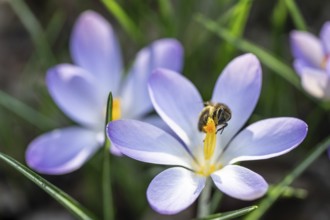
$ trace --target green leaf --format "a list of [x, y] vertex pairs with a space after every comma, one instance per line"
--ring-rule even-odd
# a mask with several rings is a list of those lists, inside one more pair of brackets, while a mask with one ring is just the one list
[[96, 217], [83, 207], [75, 200], [67, 194], [60, 189], [55, 186], [22, 164], [6, 154], [0, 153], [0, 159], [2, 160], [15, 169], [25, 176], [37, 185], [51, 196], [68, 210], [72, 213], [78, 218], [81, 219], [96, 219]]
[[103, 4], [105, 5], [108, 10], [118, 21], [129, 35], [137, 42], [142, 42], [143, 40], [142, 33], [133, 21], [118, 3], [114, 0], [102, 0]]
[[276, 200], [286, 192], [288, 186], [308, 168], [320, 155], [330, 147], [330, 137], [328, 137], [328, 138], [316, 146], [311, 152], [307, 154], [306, 158], [300, 163], [287, 175], [285, 177], [281, 182], [276, 185], [270, 190], [265, 198], [260, 201], [259, 205], [259, 209], [255, 212], [252, 213], [245, 218], [245, 220], [256, 220], [261, 218], [266, 212], [276, 201]]
[[203, 218], [199, 218], [198, 220], [224, 220], [236, 218], [247, 214], [253, 211], [259, 207], [257, 206], [250, 206], [245, 208], [244, 208], [233, 211], [226, 212], [222, 213], [213, 214]]
[[305, 22], [302, 15], [301, 14], [299, 9], [296, 4], [294, 0], [281, 0], [284, 1], [289, 12], [291, 16], [296, 27], [301, 30], [306, 31], [307, 29]]
[[[231, 14], [230, 19], [228, 26], [229, 27], [228, 31], [233, 35], [237, 37], [241, 37], [244, 31], [247, 20], [249, 15], [253, 0], [240, 0], [234, 7]], [[215, 60], [218, 60], [218, 68], [221, 69], [229, 62], [233, 55], [235, 51], [235, 47], [231, 44], [228, 42], [224, 42], [219, 49], [218, 54], [218, 58]]]
[[218, 207], [223, 197], [223, 193], [219, 190], [215, 190], [215, 192], [213, 193], [211, 202], [210, 207], [210, 213], [214, 213]]
[[288, 186], [285, 186], [283, 192], [281, 196], [284, 197], [289, 198], [294, 197], [300, 199], [305, 199], [308, 195], [308, 191], [305, 189]]
[[287, 18], [288, 11], [285, 3], [283, 0], [279, 0], [274, 8], [271, 21], [273, 25], [276, 30], [280, 29], [282, 30], [284, 25]]
[[[111, 183], [110, 168], [110, 148], [111, 144], [108, 138], [107, 139], [106, 129], [105, 132], [105, 140], [103, 150], [104, 150], [103, 159], [103, 185], [102, 183], [103, 191], [103, 207], [104, 219], [111, 220], [115, 219], [114, 218], [114, 211], [112, 197]], [[107, 104], [107, 109], [105, 125], [107, 125], [111, 120], [112, 122], [112, 116], [113, 100], [112, 93], [110, 92], [108, 97]]]
[[57, 123], [44, 115], [38, 112], [21, 101], [15, 98], [0, 90], [0, 106], [1, 106], [12, 112], [16, 114], [28, 122], [42, 130], [47, 130], [51, 128], [55, 127], [56, 124]]
[[195, 18], [199, 22], [208, 30], [216, 34], [221, 38], [225, 40], [233, 45], [237, 48], [245, 52], [249, 52], [255, 54], [259, 58], [261, 62], [280, 76], [282, 77], [298, 89], [301, 90], [300, 83], [298, 77], [292, 68], [274, 56], [272, 53], [261, 47], [248, 41], [233, 35], [228, 30], [217, 23], [207, 18], [202, 15], [200, 15]]
[[159, 9], [160, 15], [159, 15], [161, 19], [162, 23], [160, 26], [164, 28], [166, 34], [171, 36], [174, 35], [175, 29], [177, 24], [175, 21], [175, 19], [173, 7], [171, 1], [167, 0], [158, 0]]

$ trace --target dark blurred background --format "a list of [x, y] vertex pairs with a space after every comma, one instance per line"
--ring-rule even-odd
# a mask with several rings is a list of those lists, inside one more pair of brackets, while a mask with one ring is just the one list
[[[185, 47], [185, 61], [183, 74], [193, 81], [203, 95], [204, 100], [208, 100], [211, 96], [215, 81], [223, 68], [231, 59], [243, 52], [231, 47], [220, 38], [205, 29], [195, 18], [199, 14], [217, 20], [239, 1], [230, 0], [206, 1], [191, 0], [168, 1], [172, 11], [165, 13], [162, 9], [163, 0], [127, 1], [121, 0], [117, 1], [136, 24], [143, 34], [143, 38], [129, 35], [115, 18], [100, 1], [79, 0], [29, 0], [25, 1], [28, 11], [34, 15], [37, 23], [45, 31], [46, 47], [25, 10], [16, 6], [15, 0], [0, 1], [0, 151], [9, 155], [25, 164], [24, 156], [26, 147], [33, 138], [46, 131], [73, 123], [58, 108], [50, 98], [44, 80], [46, 69], [58, 63], [71, 63], [68, 47], [69, 38], [74, 21], [82, 11], [89, 9], [99, 12], [113, 25], [120, 42], [126, 67], [132, 62], [137, 51], [153, 40], [165, 37], [176, 37]], [[309, 126], [308, 136], [300, 147], [286, 155], [266, 161], [245, 162], [244, 165], [264, 176], [268, 183], [277, 183], [291, 170], [321, 141], [330, 134], [330, 112], [321, 107], [318, 101], [293, 86], [263, 65], [263, 90], [257, 107], [248, 123], [269, 117], [286, 116], [298, 117], [306, 121]], [[330, 220], [330, 161], [326, 154], [324, 154], [293, 183], [295, 194], [281, 198], [262, 219], [272, 220], [285, 219], [308, 220]], [[146, 202], [145, 191], [152, 177], [164, 168], [137, 162], [127, 158], [112, 157], [111, 163], [113, 178], [114, 199], [118, 219], [189, 219], [195, 216], [195, 205], [176, 216], [161, 216], [153, 212]], [[0, 161], [0, 219], [74, 219], [74, 217], [47, 194], [12, 168]], [[245, 27], [242, 32], [243, 37], [271, 51], [274, 55], [289, 65], [292, 61], [288, 37], [290, 31], [296, 28], [290, 16], [286, 14], [280, 25], [273, 16], [281, 0], [254, 0]], [[70, 174], [58, 176], [42, 176], [71, 195], [92, 211], [102, 216], [100, 177], [102, 156], [100, 151], [81, 169]], [[308, 26], [308, 30], [317, 35], [324, 22], [330, 19], [330, 1], [318, 0], [302, 0], [296, 2]], [[256, 202], [244, 202], [224, 196], [222, 202], [217, 211], [229, 211], [258, 203]], [[40, 120], [32, 115], [27, 119], [22, 116], [29, 110], [21, 107], [22, 103], [40, 113], [46, 120]]]

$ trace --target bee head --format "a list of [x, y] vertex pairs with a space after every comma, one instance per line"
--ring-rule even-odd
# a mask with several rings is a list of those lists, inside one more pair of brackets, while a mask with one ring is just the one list
[[220, 125], [228, 122], [231, 118], [231, 111], [226, 105], [222, 104], [221, 103], [218, 107], [217, 105], [216, 111], [212, 114], [214, 114], [214, 118], [218, 119], [217, 120], [217, 124]]

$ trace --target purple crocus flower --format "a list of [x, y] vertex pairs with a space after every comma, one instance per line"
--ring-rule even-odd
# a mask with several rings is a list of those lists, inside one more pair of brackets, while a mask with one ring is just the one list
[[149, 91], [153, 105], [160, 116], [172, 129], [181, 140], [175, 138], [162, 130], [152, 125], [134, 120], [119, 120], [108, 123], [107, 132], [113, 144], [117, 146], [123, 154], [143, 162], [175, 166], [160, 173], [151, 182], [147, 190], [147, 198], [152, 208], [162, 214], [174, 214], [183, 210], [192, 204], [200, 194], [208, 177], [211, 177], [216, 186], [224, 193], [235, 198], [245, 200], [253, 200], [264, 195], [268, 187], [266, 181], [256, 173], [234, 163], [242, 161], [266, 159], [284, 154], [298, 146], [306, 136], [307, 126], [304, 122], [296, 118], [282, 117], [262, 120], [251, 125], [240, 131], [254, 109], [260, 94], [261, 86], [261, 68], [258, 60], [253, 54], [247, 54], [234, 59], [224, 70], [216, 83], [211, 100], [214, 103], [225, 103], [231, 110], [231, 118], [222, 133], [216, 131], [215, 121], [210, 116], [204, 128], [205, 133], [198, 130], [198, 123], [200, 114], [204, 107], [202, 98], [192, 83], [181, 75], [166, 69], [157, 69], [149, 80]]
[[308, 32], [302, 31], [292, 31], [290, 35], [291, 41], [291, 47], [294, 58], [294, 67], [301, 79], [302, 86], [307, 92], [316, 97], [321, 99], [330, 100], [330, 20], [323, 25], [320, 34], [320, 38], [318, 38], [314, 35]]
[[[48, 70], [46, 80], [50, 94], [61, 110], [79, 125], [56, 130], [43, 134], [31, 142], [26, 152], [26, 161], [29, 166], [40, 173], [53, 174], [64, 174], [75, 170], [82, 166], [104, 143], [105, 117], [107, 96], [111, 90], [114, 98], [113, 105], [113, 119], [126, 118], [142, 119], [145, 115], [153, 109], [147, 90], [147, 80], [153, 68], [160, 67], [169, 68], [177, 71], [181, 70], [183, 58], [183, 48], [177, 40], [171, 39], [156, 40], [148, 46], [139, 51], [135, 60], [125, 80], [121, 81], [124, 73], [120, 48], [114, 32], [110, 24], [98, 13], [91, 11], [85, 11], [78, 19], [74, 27], [70, 44], [71, 55], [75, 65], [69, 64], [60, 64]], [[116, 154], [121, 153], [113, 146], [112, 151]]]

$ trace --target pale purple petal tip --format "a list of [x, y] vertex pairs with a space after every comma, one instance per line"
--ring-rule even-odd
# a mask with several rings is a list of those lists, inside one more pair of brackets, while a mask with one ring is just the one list
[[154, 64], [152, 69], [157, 68], [164, 68], [172, 70], [177, 72], [181, 72], [182, 71], [183, 63], [183, 55], [184, 51], [182, 46], [181, 44], [178, 40], [169, 38], [155, 40], [151, 46], [152, 48], [152, 53], [154, 57], [155, 60], [153, 60]]
[[112, 91], [113, 95], [118, 96], [117, 92], [123, 68], [122, 67], [122, 61], [120, 47], [113, 29], [109, 22], [99, 14], [93, 11], [89, 10], [84, 12], [83, 12], [77, 20], [73, 29], [70, 44], [70, 48], [73, 61], [79, 66], [84, 68], [96, 77], [99, 83], [99, 86], [106, 92]]
[[184, 166], [190, 168], [193, 163], [192, 158], [182, 144], [169, 134], [154, 126], [143, 122], [132, 120], [117, 120], [109, 123], [107, 127], [107, 134], [113, 145], [119, 149], [121, 153], [137, 160], [149, 163]]
[[162, 214], [172, 215], [177, 213], [185, 209], [191, 205], [197, 198], [200, 194], [205, 185], [205, 177], [199, 176], [190, 171], [183, 168], [176, 167], [168, 169], [159, 174], [153, 179], [148, 188], [147, 193], [147, 197], [148, 201], [153, 209], [158, 212]]
[[79, 127], [68, 127], [70, 128], [59, 129], [42, 135], [33, 140], [29, 145], [26, 152], [26, 162], [31, 168], [41, 173], [48, 174], [65, 174], [78, 169], [91, 157], [100, 146], [102, 141], [95, 132]]
[[234, 163], [240, 161], [266, 159], [284, 154], [290, 151], [299, 145], [305, 138], [307, 134], [308, 127], [306, 123], [299, 119], [286, 117], [282, 117], [278, 118], [274, 118], [262, 120], [250, 125], [238, 134], [229, 145], [227, 149], [223, 154], [221, 159], [223, 164]]
[[324, 58], [324, 52], [322, 47], [321, 42], [317, 37], [310, 33], [301, 31], [292, 31], [290, 34], [290, 38], [291, 48], [293, 55], [296, 59], [302, 60], [303, 62], [307, 64], [311, 67], [318, 68], [320, 68], [323, 60]]
[[320, 35], [321, 40], [324, 48], [324, 52], [328, 55], [330, 55], [330, 21], [326, 21], [328, 22], [325, 22], [321, 30]]
[[301, 76], [301, 82], [303, 89], [313, 96], [320, 99], [329, 100], [330, 98], [330, 74], [325, 71], [320, 69], [310, 68], [305, 68], [302, 73]]
[[147, 86], [148, 80], [154, 69], [159, 68], [166, 68], [175, 71], [181, 71], [183, 63], [183, 49], [181, 45], [177, 40], [168, 38], [169, 39], [161, 39], [153, 42], [139, 51], [132, 67], [129, 72], [121, 93], [123, 105], [123, 114], [130, 118], [140, 118], [145, 115], [153, 109], [149, 96]]
[[70, 64], [60, 64], [47, 70], [46, 80], [47, 86], [50, 94], [54, 100], [64, 113], [77, 122], [86, 126], [97, 126], [104, 121], [102, 113], [103, 113], [106, 102], [106, 95], [99, 90], [96, 82], [92, 76], [88, 72], [81, 68]]
[[120, 151], [115, 145], [111, 145], [110, 150], [111, 153], [116, 156], [123, 156], [123, 155]]
[[241, 128], [245, 123], [252, 113], [256, 105], [260, 95], [262, 79], [262, 74], [260, 62], [255, 55], [249, 53], [237, 57], [228, 64], [219, 77], [216, 83], [213, 93], [212, 101], [226, 104], [231, 109], [232, 115], [227, 127], [222, 134], [220, 141], [221, 141], [220, 146], [226, 146], [227, 144], [232, 138]]
[[194, 142], [194, 138], [198, 139], [200, 133], [198, 130], [198, 118], [200, 113], [203, 108], [203, 101], [195, 86], [187, 79], [183, 76], [173, 71], [166, 69], [156, 69], [149, 80], [149, 92], [151, 100], [157, 112], [160, 116], [183, 141], [188, 146], [193, 147], [197, 147]]
[[262, 197], [267, 191], [268, 185], [264, 179], [258, 174], [246, 168], [240, 166], [234, 165], [228, 165], [222, 169], [212, 174], [211, 176], [216, 186], [224, 193], [232, 197], [243, 200], [253, 200]]

